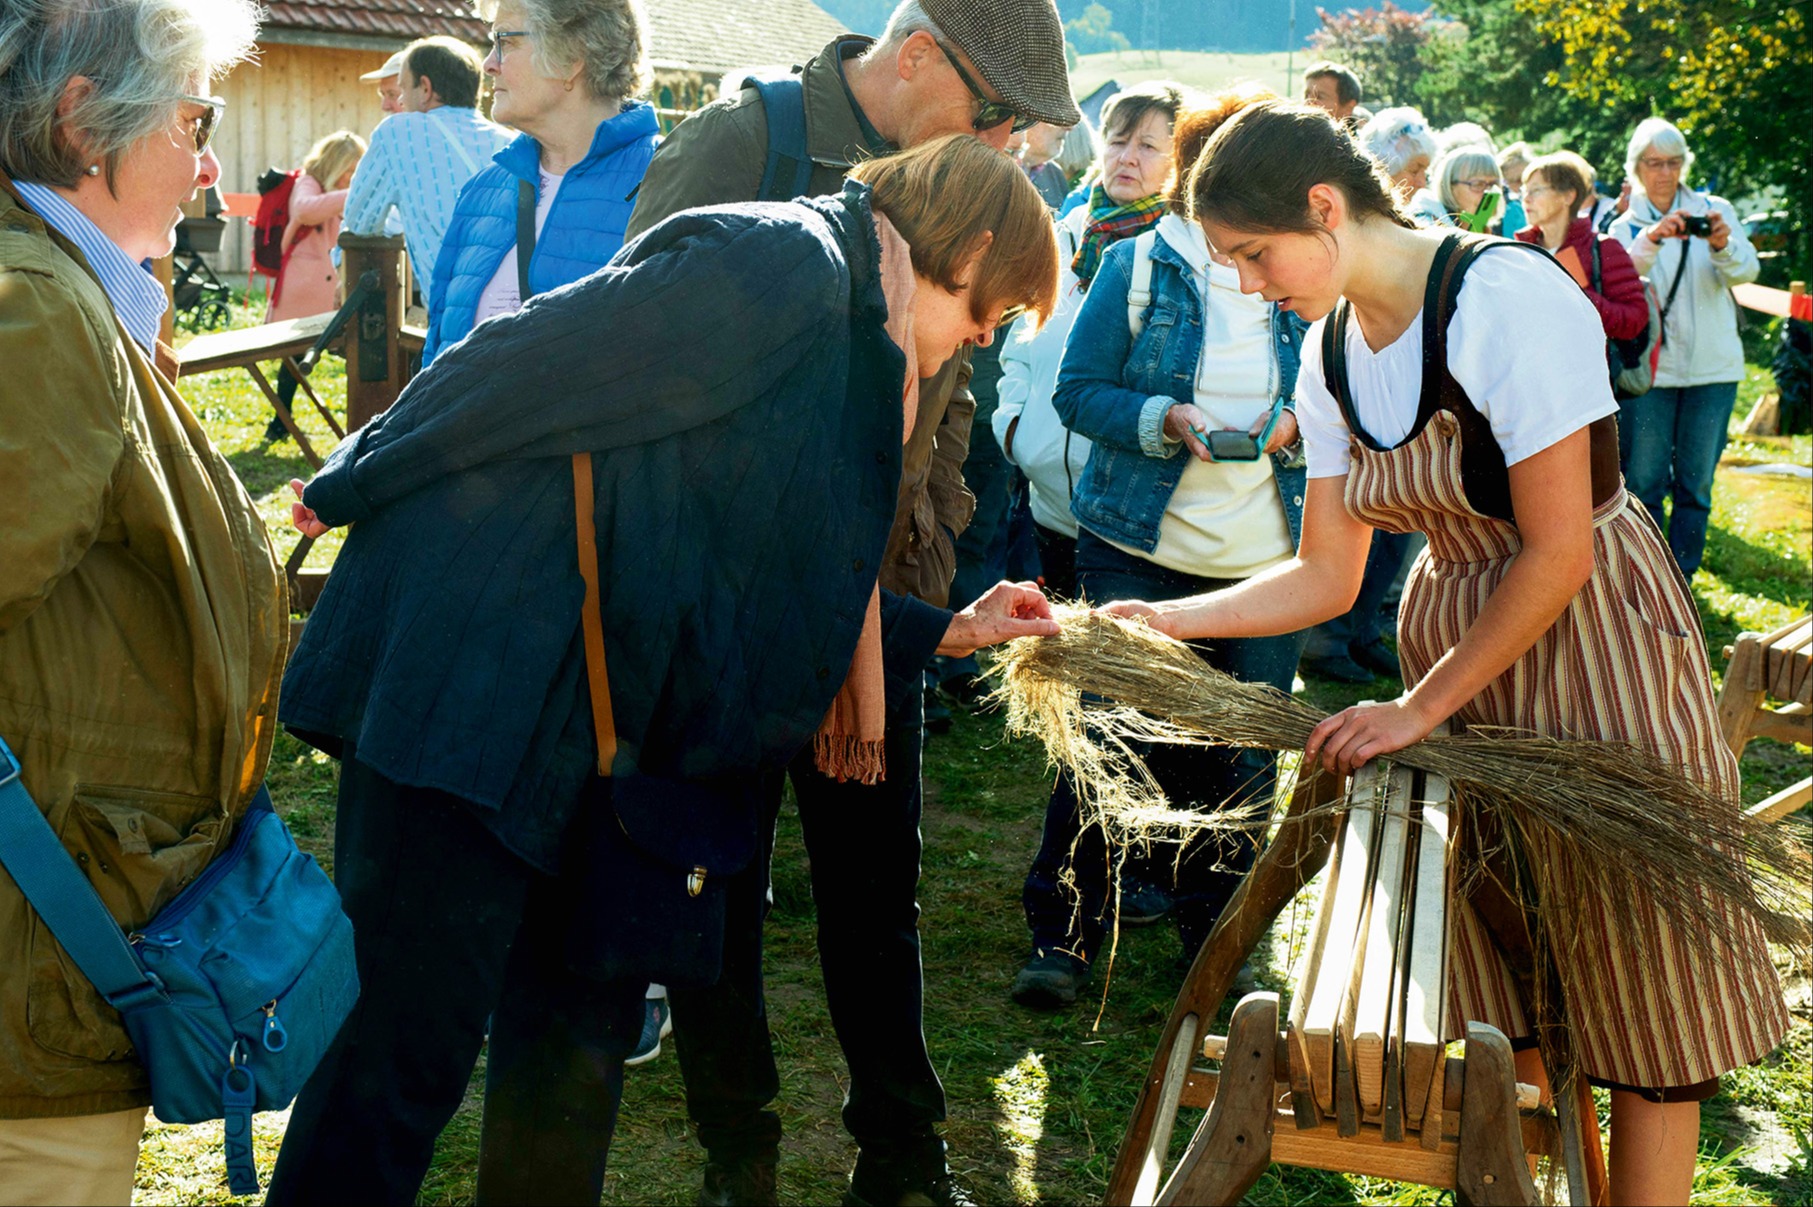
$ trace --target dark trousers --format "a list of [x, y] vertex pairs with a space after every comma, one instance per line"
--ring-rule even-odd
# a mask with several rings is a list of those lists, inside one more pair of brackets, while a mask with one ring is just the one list
[[[1024, 883], [1023, 902], [1035, 949], [1068, 952], [1088, 962], [1094, 959], [1114, 921], [1113, 883], [1120, 851], [1112, 847], [1100, 826], [1082, 827], [1074, 783], [1061, 774], [1049, 801], [1040, 847]], [[1134, 864], [1142, 879], [1171, 891], [1186, 953], [1193, 955], [1255, 857], [1255, 841], [1249, 834], [1200, 831], [1179, 848], [1161, 847]], [[1210, 813], [1226, 804], [1270, 799], [1276, 780], [1275, 760], [1268, 751], [1160, 744], [1139, 749], [1150, 770], [1175, 807]], [[1228, 587], [1233, 582], [1202, 578], [1171, 570], [1122, 551], [1083, 529], [1076, 543], [1077, 584], [1092, 602], [1126, 599], [1169, 600]], [[1218, 640], [1191, 644], [1212, 665], [1246, 682], [1267, 683], [1289, 693], [1301, 646], [1301, 633], [1277, 637]], [[1071, 868], [1075, 887], [1069, 890], [1060, 882], [1067, 865]]]
[[1041, 577], [1046, 593], [1052, 597], [1066, 600], [1077, 598], [1076, 571], [1076, 539], [1035, 523], [1033, 527], [1041, 569]]
[[335, 878], [353, 926], [362, 991], [357, 1005], [295, 1104], [266, 1201], [273, 1206], [341, 1202], [414, 1203], [439, 1135], [462, 1101], [491, 1017], [477, 1200], [481, 1203], [597, 1203], [621, 1093], [623, 1058], [633, 1051], [642, 1028], [644, 984], [599, 984], [566, 971], [561, 921], [568, 913], [561, 879], [541, 874], [504, 848], [462, 803], [443, 793], [397, 785], [357, 761], [349, 747], [342, 771], [336, 827]]
[[1304, 653], [1311, 658], [1346, 656], [1351, 649], [1372, 645], [1380, 639], [1384, 620], [1382, 608], [1414, 547], [1417, 533], [1400, 534], [1374, 530], [1360, 591], [1349, 612], [1308, 630]]
[[[945, 1117], [944, 1092], [927, 1054], [922, 1023], [923, 989], [916, 895], [920, 866], [922, 700], [910, 692], [888, 717], [885, 780], [873, 786], [831, 781], [816, 770], [808, 749], [790, 767], [809, 862], [820, 961], [829, 1012], [850, 1072], [842, 1122], [866, 1151], [935, 1145], [933, 1125]], [[699, 1140], [717, 1158], [774, 1152], [780, 1136], [779, 1118], [767, 1109], [779, 1087], [762, 993], [761, 952], [770, 850], [732, 884], [727, 911], [723, 980], [711, 989], [670, 987], [677, 1051]], [[776, 775], [764, 796], [763, 832], [771, 839], [781, 803], [782, 781]]]

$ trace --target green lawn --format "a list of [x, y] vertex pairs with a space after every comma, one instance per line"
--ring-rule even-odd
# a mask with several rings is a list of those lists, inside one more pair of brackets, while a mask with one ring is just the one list
[[1196, 52], [1172, 50], [1151, 52], [1131, 51], [1083, 55], [1070, 73], [1071, 88], [1078, 97], [1086, 97], [1110, 78], [1123, 86], [1155, 80], [1175, 81], [1211, 94], [1238, 82], [1253, 81], [1293, 99], [1301, 89], [1300, 73], [1316, 56], [1307, 50], [1288, 57], [1285, 53]]
[[[927, 997], [925, 1031], [949, 1097], [951, 1163], [982, 1203], [1093, 1203], [1101, 1200], [1123, 1125], [1179, 981], [1177, 938], [1163, 926], [1124, 934], [1110, 985], [1068, 1015], [1032, 1015], [1013, 1006], [1006, 994], [1027, 942], [1019, 905], [1020, 881], [1035, 844], [1050, 777], [1039, 749], [1004, 738], [997, 718], [960, 717], [950, 733], [931, 738], [926, 755], [925, 859], [921, 893]], [[846, 1075], [823, 1002], [806, 865], [791, 812], [783, 815], [774, 875], [774, 909], [768, 936], [770, 1007], [783, 1084], [778, 1106], [788, 1130], [779, 1180], [783, 1202], [835, 1203], [855, 1152], [837, 1119]], [[1801, 439], [1735, 443], [1718, 483], [1707, 567], [1694, 582], [1714, 654], [1741, 629], [1765, 629], [1809, 608], [1813, 515], [1807, 481], [1730, 473], [1749, 461], [1813, 465], [1813, 442]], [[1803, 1203], [1813, 1199], [1808, 1133], [1813, 1120], [1813, 1011], [1804, 974], [1792, 979], [1796, 1025], [1787, 1046], [1763, 1065], [1734, 1074], [1706, 1112], [1696, 1202]], [[688, 1136], [680, 1080], [671, 1052], [630, 1075], [605, 1202], [690, 1204], [696, 1192], [701, 1157]], [[185, 390], [269, 517], [280, 554], [292, 547], [284, 482], [306, 469], [290, 445], [259, 447], [266, 414], [250, 381], [224, 374], [184, 382]], [[227, 1202], [217, 1127], [155, 1126], [140, 1160], [138, 1202]], [[279, 738], [269, 777], [274, 796], [301, 841], [330, 865], [335, 765], [291, 740]], [[1252, 1193], [1253, 1203], [1435, 1202], [1435, 1193], [1380, 1181], [1274, 1169]], [[422, 1201], [454, 1204], [472, 1199], [479, 1107], [480, 1076], [442, 1141]], [[1808, 751], [1759, 740], [1744, 756], [1745, 798], [1753, 801], [1807, 773]], [[1264, 987], [1285, 990], [1292, 937], [1307, 924], [1308, 903], [1299, 899], [1273, 933]], [[268, 1175], [286, 1116], [275, 1112], [256, 1121], [261, 1170]], [[1307, 698], [1332, 709], [1360, 697], [1311, 681]], [[326, 396], [339, 397], [337, 359], [323, 364]], [[303, 421], [327, 449], [332, 438], [312, 415]], [[1739, 414], [1764, 378], [1753, 371]]]

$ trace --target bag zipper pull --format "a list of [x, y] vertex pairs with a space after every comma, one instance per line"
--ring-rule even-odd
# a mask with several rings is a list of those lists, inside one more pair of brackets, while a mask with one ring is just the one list
[[277, 1001], [273, 999], [261, 1008], [266, 1018], [262, 1036], [262, 1043], [266, 1050], [273, 1053], [281, 1052], [287, 1045], [287, 1032], [276, 1014]]

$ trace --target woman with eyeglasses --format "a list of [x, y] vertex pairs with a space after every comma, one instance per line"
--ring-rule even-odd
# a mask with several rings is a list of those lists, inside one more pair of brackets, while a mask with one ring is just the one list
[[[1496, 159], [1488, 147], [1461, 144], [1444, 153], [1430, 172], [1431, 186], [1417, 191], [1408, 206], [1411, 218], [1423, 225], [1467, 228], [1485, 234], [1488, 221], [1494, 217], [1502, 201], [1501, 185]], [[1482, 212], [1490, 195], [1492, 203]]]
[[[622, 247], [639, 185], [660, 140], [654, 107], [633, 98], [650, 80], [645, 17], [639, 0], [484, 0], [479, 10], [492, 23], [491, 48], [482, 65], [493, 91], [492, 120], [523, 132], [462, 188], [435, 266], [424, 365], [487, 319], [515, 312], [523, 303], [523, 281], [533, 295], [573, 282], [602, 267]], [[524, 238], [524, 217], [534, 236]]]
[[[0, 517], [0, 738], [16, 755], [25, 803], [0, 765], [3, 808], [38, 808], [122, 928], [143, 927], [220, 853], [262, 790], [289, 627], [280, 572], [259, 513], [174, 385], [175, 360], [157, 340], [167, 295], [143, 263], [171, 254], [180, 206], [217, 180], [221, 167], [208, 145], [223, 107], [210, 83], [252, 49], [257, 23], [245, 0], [11, 0], [0, 8]], [[0, 1198], [21, 1204], [128, 1204], [149, 1101], [148, 1079], [117, 1014], [74, 967], [9, 876], [0, 880]]]
[[1628, 209], [1610, 228], [1644, 278], [1662, 313], [1662, 341], [1651, 390], [1621, 402], [1622, 463], [1630, 487], [1667, 534], [1669, 546], [1684, 574], [1691, 578], [1702, 562], [1710, 510], [1713, 478], [1727, 438], [1729, 422], [1745, 364], [1731, 287], [1756, 280], [1761, 265], [1733, 206], [1722, 198], [1694, 190], [1686, 183], [1695, 160], [1681, 131], [1663, 118], [1651, 117], [1640, 123], [1629, 140], [1625, 165], [1632, 187]]
[[1589, 218], [1581, 214], [1592, 194], [1583, 159], [1571, 152], [1561, 152], [1536, 158], [1524, 169], [1522, 197], [1531, 225], [1514, 233], [1518, 240], [1537, 244], [1554, 254], [1585, 292], [1598, 313], [1607, 339], [1628, 340], [1643, 332], [1649, 320], [1643, 285], [1622, 245], [1613, 236], [1596, 234]]
[[[1302, 512], [1304, 471], [1292, 402], [1304, 324], [1295, 314], [1241, 292], [1239, 276], [1187, 217], [1189, 176], [1200, 150], [1223, 121], [1271, 93], [1253, 89], [1228, 92], [1177, 118], [1171, 170], [1155, 229], [1107, 248], [1070, 332], [1053, 401], [1066, 427], [1093, 443], [1069, 504], [1077, 522], [1076, 579], [1079, 595], [1100, 602], [1121, 598], [1176, 599], [1230, 586], [1292, 558]], [[1043, 841], [1023, 894], [1035, 949], [1012, 990], [1023, 1005], [1049, 1008], [1073, 1001], [1114, 924], [1117, 907], [1109, 866], [1120, 861], [1098, 826], [1082, 831], [1074, 786], [1061, 778], [1048, 806]], [[1136, 861], [1133, 870], [1171, 896], [1186, 958], [1194, 956], [1254, 856], [1250, 842], [1202, 834], [1183, 850]], [[1268, 798], [1275, 782], [1274, 759], [1264, 752], [1166, 745], [1149, 751], [1148, 765], [1176, 807], [1206, 811]], [[1301, 633], [1201, 646], [1208, 662], [1241, 679], [1291, 690], [1301, 646]], [[1068, 864], [1075, 895], [1059, 885]]]

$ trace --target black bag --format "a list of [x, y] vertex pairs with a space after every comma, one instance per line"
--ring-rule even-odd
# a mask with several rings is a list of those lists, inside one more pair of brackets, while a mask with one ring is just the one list
[[703, 781], [630, 774], [592, 780], [598, 798], [582, 801], [582, 829], [569, 854], [573, 862], [568, 967], [590, 979], [703, 987], [715, 983], [721, 972], [728, 887], [733, 874], [747, 868], [758, 848], [757, 777]]

